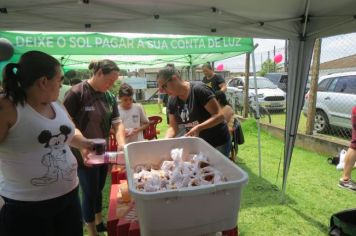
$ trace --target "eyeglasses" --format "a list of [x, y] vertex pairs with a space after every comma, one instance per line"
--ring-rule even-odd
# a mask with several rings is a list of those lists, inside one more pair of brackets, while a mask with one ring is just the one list
[[161, 85], [162, 86], [158, 89], [161, 91], [166, 91], [168, 86], [168, 81], [169, 83], [172, 79], [171, 78], [167, 80]]

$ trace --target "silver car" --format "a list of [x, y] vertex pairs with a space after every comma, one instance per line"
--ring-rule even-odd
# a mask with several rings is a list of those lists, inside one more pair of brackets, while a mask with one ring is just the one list
[[[356, 106], [356, 72], [344, 72], [320, 77], [318, 87], [316, 105], [316, 112], [314, 129], [318, 132], [327, 132], [331, 126], [335, 126], [345, 128], [351, 128], [351, 111], [353, 106]], [[305, 101], [303, 109], [303, 114], [307, 116], [309, 92], [305, 95]]]
[[[280, 89], [268, 79], [264, 77], [257, 77], [257, 95], [260, 105], [270, 111], [283, 111], [286, 106], [286, 97], [285, 92]], [[227, 97], [234, 97], [238, 99], [239, 104], [243, 104], [244, 96], [243, 97], [244, 78], [240, 77], [236, 77], [231, 79], [227, 83]], [[255, 89], [253, 77], [249, 77], [249, 95], [250, 103], [254, 106]]]

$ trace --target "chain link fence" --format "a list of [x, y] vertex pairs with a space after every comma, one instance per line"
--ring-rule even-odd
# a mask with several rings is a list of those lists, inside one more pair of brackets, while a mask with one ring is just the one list
[[[321, 39], [321, 48], [319, 68], [318, 86], [315, 92], [316, 96], [316, 112], [308, 118], [315, 120], [313, 134], [321, 134], [343, 139], [349, 140], [351, 136], [351, 115], [352, 107], [356, 105], [356, 33], [348, 34], [325, 38]], [[262, 52], [255, 53], [257, 75], [269, 78], [273, 83], [286, 92], [286, 87], [288, 72], [288, 52], [286, 52], [285, 47], [277, 48], [275, 47], [270, 50]], [[285, 109], [276, 109], [266, 106], [265, 100], [261, 104], [263, 111], [259, 110], [262, 115], [261, 120], [264, 122], [270, 122], [275, 125], [284, 127], [285, 121]], [[309, 91], [311, 79], [311, 68], [305, 92], [305, 101], [302, 113], [300, 119], [298, 131], [305, 134], [307, 130], [306, 126], [308, 117], [307, 110], [312, 91]], [[227, 96], [232, 105], [238, 114], [242, 114], [243, 104], [239, 98], [228, 91]], [[268, 99], [271, 105], [277, 102], [276, 98], [265, 96], [264, 100]], [[232, 73], [232, 77], [237, 76], [243, 78], [242, 73]], [[252, 110], [250, 108], [250, 115], [255, 116]], [[260, 100], [262, 95], [258, 95]], [[241, 72], [245, 70], [241, 69]]]

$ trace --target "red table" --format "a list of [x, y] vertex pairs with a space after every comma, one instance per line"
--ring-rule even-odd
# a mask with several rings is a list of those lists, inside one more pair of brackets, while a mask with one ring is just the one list
[[119, 186], [119, 184], [113, 184], [111, 187], [110, 197], [109, 204], [107, 225], [108, 231], [108, 236], [140, 236], [139, 225], [135, 207], [133, 202], [129, 202], [127, 203], [122, 201]]
[[120, 180], [125, 180], [127, 179], [125, 167], [120, 165], [113, 165], [111, 171], [111, 176], [112, 184], [119, 184], [120, 182]]

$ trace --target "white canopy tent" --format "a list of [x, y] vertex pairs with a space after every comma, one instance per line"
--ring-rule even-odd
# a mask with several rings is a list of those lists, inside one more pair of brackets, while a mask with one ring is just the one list
[[222, 0], [218, 1], [210, 0], [87, 0], [33, 0], [29, 1], [17, 0], [1, 0], [0, 5], [0, 30], [56, 31], [117, 32], [150, 33], [179, 34], [188, 35], [211, 35], [270, 38], [289, 39], [289, 76], [287, 100], [287, 118], [285, 136], [283, 191], [285, 193], [288, 172], [295, 140], [308, 72], [312, 54], [313, 45], [316, 38], [352, 32], [356, 31], [356, 0], [264, 0]]

